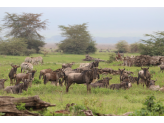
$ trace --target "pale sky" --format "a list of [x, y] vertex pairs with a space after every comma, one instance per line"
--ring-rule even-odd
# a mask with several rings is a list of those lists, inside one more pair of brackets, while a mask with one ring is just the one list
[[3, 23], [2, 20], [5, 15], [5, 12], [12, 13], [20, 14], [24, 12], [27, 13], [43, 13], [43, 16], [39, 19], [43, 20], [48, 19], [48, 29], [40, 32], [43, 35], [47, 38], [50, 38], [57, 35], [60, 35], [60, 30], [57, 25], [63, 25], [65, 26], [77, 24], [88, 23], [88, 30], [93, 37], [143, 37], [144, 34], [152, 34], [153, 32], [160, 31], [164, 31], [164, 7], [0, 7], [0, 25], [4, 24]]

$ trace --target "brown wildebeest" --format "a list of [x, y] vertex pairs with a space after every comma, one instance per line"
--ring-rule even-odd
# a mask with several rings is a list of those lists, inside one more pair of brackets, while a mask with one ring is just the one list
[[128, 75], [129, 74], [125, 73], [125, 68], [123, 69], [117, 69], [119, 70], [120, 78], [120, 84], [121, 82], [122, 81], [125, 79], [128, 79]]
[[11, 64], [12, 69], [10, 71], [8, 77], [9, 75], [10, 81], [10, 85], [13, 85], [13, 83], [12, 79], [14, 79], [14, 84], [15, 82], [16, 76], [17, 68], [21, 66], [13, 65]]
[[129, 81], [133, 83], [136, 82], [137, 82], [138, 78], [138, 77], [129, 76]]
[[0, 90], [3, 89], [4, 89], [4, 82], [8, 79], [0, 79]]
[[42, 75], [44, 80], [44, 75], [47, 73], [51, 73], [53, 70], [49, 68], [50, 69], [45, 69], [40, 71], [40, 72], [39, 78], [40, 80]]
[[[20, 73], [16, 75], [16, 84], [15, 85], [16, 85], [20, 83], [20, 81], [22, 81], [23, 77], [24, 79], [28, 79], [31, 80], [31, 83], [34, 78], [34, 74], [37, 72], [37, 70], [32, 70], [31, 72], [28, 73]], [[32, 84], [30, 83], [30, 84]], [[31, 86], [31, 85], [30, 86]]]
[[103, 79], [98, 81], [94, 83], [91, 83], [91, 87], [100, 87], [98, 88], [102, 87], [106, 87], [106, 89], [109, 85], [109, 81], [113, 78], [111, 76], [110, 78], [108, 77], [104, 78]]
[[66, 76], [66, 81], [67, 85], [66, 88], [66, 92], [68, 92], [69, 88], [72, 83], [82, 84], [86, 83], [87, 87], [87, 91], [91, 91], [90, 84], [94, 79], [96, 79], [98, 73], [96, 72], [98, 72], [98, 68], [93, 68], [90, 70], [86, 70], [81, 73], [72, 73], [68, 74], [67, 78]]
[[144, 86], [144, 82], [146, 85], [146, 87], [149, 87], [150, 81], [152, 77], [148, 70], [149, 68], [150, 67], [146, 68], [142, 68], [141, 66], [141, 69], [143, 70], [139, 71], [138, 76], [137, 85], [139, 85], [139, 80], [141, 77], [141, 81], [145, 81], [141, 83], [143, 83], [143, 88]]
[[49, 81], [55, 81], [55, 85], [57, 85], [57, 83], [60, 77], [61, 79], [62, 76], [66, 76], [65, 75], [62, 69], [57, 69], [57, 70], [50, 73], [46, 73], [44, 76], [44, 84], [45, 84]]

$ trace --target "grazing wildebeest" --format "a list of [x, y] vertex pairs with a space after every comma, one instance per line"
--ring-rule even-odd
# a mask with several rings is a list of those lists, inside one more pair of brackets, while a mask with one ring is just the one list
[[117, 69], [119, 70], [120, 78], [120, 82], [124, 80], [124, 79], [128, 79], [128, 75], [129, 74], [125, 73], [125, 68], [123, 69]]
[[[30, 79], [32, 81], [34, 78], [34, 74], [38, 71], [36, 70], [32, 70], [31, 72], [25, 73], [20, 73], [16, 75], [16, 84], [15, 85], [19, 84], [20, 82], [21, 80], [22, 82], [22, 78], [26, 79]], [[31, 84], [31, 83], [30, 82], [30, 84]]]
[[137, 85], [139, 85], [139, 80], [141, 77], [141, 81], [145, 81], [141, 83], [143, 83], [143, 88], [144, 86], [144, 82], [146, 85], [146, 87], [150, 87], [149, 86], [151, 78], [151, 75], [148, 70], [149, 68], [150, 67], [146, 68], [143, 68], [141, 67], [142, 70], [138, 72], [138, 76]]
[[162, 74], [164, 69], [164, 64], [163, 64], [161, 65], [160, 66], [160, 73], [162, 70]]
[[41, 79], [42, 75], [44, 80], [44, 76], [46, 73], [50, 73], [54, 71], [53, 70], [49, 68], [50, 69], [45, 69], [40, 71], [39, 79]]
[[124, 89], [128, 89], [128, 88], [132, 87], [131, 83], [127, 82], [122, 82], [119, 84], [114, 84], [110, 85], [110, 89], [114, 89], [112, 90], [117, 89], [118, 89], [118, 90], [122, 88]]
[[70, 67], [71, 69], [72, 65], [76, 64], [73, 62], [72, 63], [62, 64], [62, 69], [64, 69]]
[[14, 93], [15, 94], [22, 93], [22, 89], [23, 90], [27, 91], [29, 84], [31, 80], [29, 79], [24, 79], [23, 77], [22, 82], [24, 83], [19, 83], [18, 85], [12, 86], [8, 86], [3, 90], [6, 91], [8, 93]]
[[26, 72], [31, 72], [33, 68], [33, 65], [31, 63], [23, 62], [21, 65], [21, 74], [23, 69], [24, 70], [23, 73]]
[[98, 68], [93, 68], [90, 70], [86, 70], [81, 73], [72, 73], [68, 74], [67, 78], [66, 76], [66, 82], [67, 84], [66, 88], [66, 92], [68, 92], [69, 88], [72, 83], [82, 84], [86, 83], [87, 87], [87, 91], [91, 91], [90, 84], [93, 80], [94, 79], [96, 79], [98, 73], [96, 72], [98, 72]]
[[94, 83], [91, 83], [91, 87], [100, 87], [98, 88], [102, 87], [106, 87], [106, 89], [109, 85], [109, 81], [113, 78], [111, 76], [110, 78], [108, 77], [104, 78], [103, 79], [98, 81]]
[[0, 90], [3, 89], [4, 89], [4, 82], [8, 79], [0, 79]]
[[45, 84], [49, 81], [54, 81], [56, 86], [59, 79], [60, 78], [63, 76], [65, 76], [65, 75], [62, 69], [59, 69], [50, 73], [46, 73], [44, 76], [44, 84]]
[[13, 65], [11, 63], [12, 69], [10, 71], [8, 77], [9, 75], [10, 81], [10, 85], [13, 85], [13, 83], [12, 79], [14, 79], [14, 84], [15, 82], [16, 77], [15, 79], [16, 76], [17, 68], [21, 66]]

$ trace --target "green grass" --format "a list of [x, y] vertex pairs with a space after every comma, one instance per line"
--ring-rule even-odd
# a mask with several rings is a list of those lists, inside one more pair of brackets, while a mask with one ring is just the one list
[[[37, 95], [44, 101], [48, 102], [52, 104], [56, 104], [56, 107], [49, 107], [47, 111], [53, 112], [58, 110], [65, 109], [66, 104], [71, 103], [75, 103], [79, 105], [83, 105], [99, 113], [104, 114], [114, 114], [119, 115], [128, 112], [134, 111], [143, 107], [142, 103], [148, 95], [154, 95], [158, 101], [159, 99], [164, 104], [163, 94], [162, 92], [152, 91], [141, 85], [137, 86], [135, 82], [130, 89], [126, 90], [112, 90], [104, 88], [92, 88], [90, 94], [87, 93], [86, 85], [80, 84], [82, 85], [75, 84], [70, 86], [68, 94], [65, 92], [66, 88], [64, 85], [63, 87], [51, 85], [49, 81], [45, 86], [42, 79], [41, 84], [33, 84], [31, 88], [29, 88], [27, 92], [23, 92], [22, 94], [7, 94], [0, 90], [0, 95], [4, 95], [18, 97], [25, 97]], [[54, 70], [61, 68], [62, 63], [76, 62], [77, 63], [71, 67], [74, 69], [80, 66], [78, 64], [88, 62], [90, 61], [82, 61], [85, 57], [85, 55], [63, 54], [58, 53], [54, 54], [49, 54], [45, 57], [41, 54], [32, 54], [33, 57], [39, 56], [43, 56], [44, 65], [35, 65], [33, 69], [37, 68], [37, 73], [35, 74], [35, 78], [39, 79], [39, 74], [40, 70], [50, 68]], [[5, 87], [10, 86], [10, 81], [8, 75], [11, 68], [10, 64], [12, 63], [17, 64], [21, 64], [27, 56], [0, 56], [0, 79], [4, 78], [8, 78], [9, 79], [5, 82]], [[117, 62], [109, 64], [104, 62], [100, 62], [98, 67], [107, 68], [111, 68], [115, 70], [125, 68], [126, 70], [134, 72], [133, 76], [137, 76], [138, 71], [141, 70], [140, 67], [113, 66], [113, 64], [120, 64]], [[153, 73], [153, 80], [157, 79], [156, 85], [160, 85], [161, 88], [164, 84], [164, 73], [159, 73], [159, 67], [149, 67], [149, 71]], [[99, 58], [107, 61], [109, 57], [107, 52], [103, 52], [101, 53], [97, 52], [96, 54], [91, 54], [90, 56], [95, 58]], [[119, 75], [107, 75], [114, 78], [110, 80], [110, 84], [119, 83]], [[140, 55], [136, 53], [137, 54], [124, 54], [129, 56], [134, 55]], [[20, 68], [18, 68], [17, 73], [20, 73]], [[99, 77], [102, 78], [102, 75]]]

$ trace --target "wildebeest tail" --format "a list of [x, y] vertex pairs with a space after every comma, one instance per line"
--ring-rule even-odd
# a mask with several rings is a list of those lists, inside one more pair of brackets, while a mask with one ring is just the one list
[[40, 71], [39, 79], [41, 79], [41, 75], [42, 75]]

